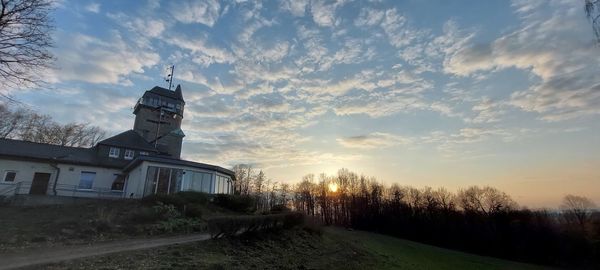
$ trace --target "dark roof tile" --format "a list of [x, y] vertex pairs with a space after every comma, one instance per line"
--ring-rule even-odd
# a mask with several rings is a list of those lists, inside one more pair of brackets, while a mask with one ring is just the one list
[[128, 130], [99, 142], [98, 145], [104, 145], [120, 147], [146, 151], [156, 152], [156, 149], [141, 136], [136, 132], [132, 130]]

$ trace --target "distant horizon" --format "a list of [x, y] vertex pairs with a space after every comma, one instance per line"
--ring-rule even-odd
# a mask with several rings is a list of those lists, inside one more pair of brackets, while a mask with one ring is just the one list
[[582, 195], [600, 204], [600, 57], [600, 50], [581, 1], [293, 1], [80, 1], [62, 0], [56, 2], [54, 41], [55, 68], [46, 72], [47, 87], [0, 91], [61, 123], [80, 122], [102, 127], [110, 137], [133, 127], [132, 107], [145, 91], [155, 86], [167, 87], [167, 66], [175, 65], [173, 85], [181, 84], [185, 105], [182, 128], [185, 134], [181, 158], [230, 167], [236, 164], [252, 164], [276, 182], [297, 183], [307, 173], [335, 175], [341, 167], [373, 177], [387, 185], [444, 187], [452, 191], [471, 186], [492, 186], [509, 194], [519, 205], [531, 208], [557, 208], [566, 194]]

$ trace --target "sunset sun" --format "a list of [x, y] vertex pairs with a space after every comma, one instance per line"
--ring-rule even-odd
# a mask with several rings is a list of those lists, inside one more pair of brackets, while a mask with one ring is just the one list
[[332, 192], [337, 192], [338, 188], [338, 185], [335, 183], [330, 183], [328, 186], [329, 190]]

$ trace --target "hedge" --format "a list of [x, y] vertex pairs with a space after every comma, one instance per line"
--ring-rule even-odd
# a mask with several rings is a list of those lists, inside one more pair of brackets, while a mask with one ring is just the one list
[[225, 216], [212, 218], [208, 220], [208, 228], [212, 238], [216, 238], [224, 236], [227, 237], [231, 237], [236, 235], [260, 230], [282, 228], [290, 228], [304, 223], [304, 214], [297, 212], [290, 212], [281, 214], [259, 215]]

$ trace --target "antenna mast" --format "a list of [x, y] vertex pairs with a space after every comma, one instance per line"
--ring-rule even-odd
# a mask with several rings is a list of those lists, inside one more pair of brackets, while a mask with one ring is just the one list
[[166, 81], [169, 82], [169, 86], [168, 89], [171, 90], [172, 86], [173, 77], [174, 71], [174, 65], [169, 66], [170, 72], [167, 76], [167, 77]]

